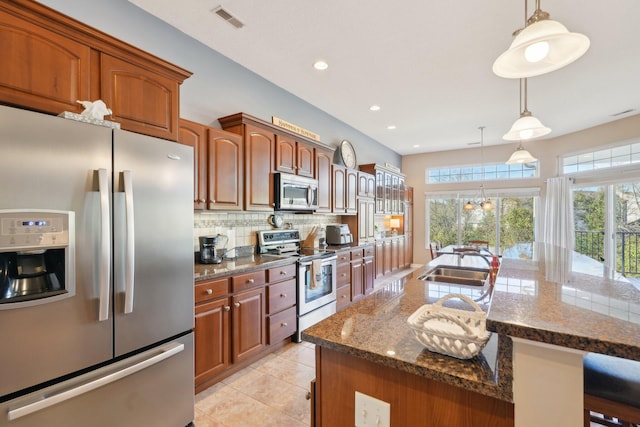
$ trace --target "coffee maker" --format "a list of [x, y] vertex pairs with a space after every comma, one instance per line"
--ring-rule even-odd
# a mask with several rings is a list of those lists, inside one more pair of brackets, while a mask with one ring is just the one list
[[[205, 264], [221, 264], [228, 238], [224, 235], [219, 234], [215, 236], [199, 236], [200, 252], [200, 263]], [[224, 239], [224, 245], [220, 246], [220, 239]]]

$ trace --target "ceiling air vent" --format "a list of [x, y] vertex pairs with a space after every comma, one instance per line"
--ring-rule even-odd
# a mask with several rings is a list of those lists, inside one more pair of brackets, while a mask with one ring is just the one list
[[213, 12], [232, 25], [236, 28], [242, 28], [244, 25], [239, 19], [235, 17], [221, 6], [218, 6], [212, 10]]

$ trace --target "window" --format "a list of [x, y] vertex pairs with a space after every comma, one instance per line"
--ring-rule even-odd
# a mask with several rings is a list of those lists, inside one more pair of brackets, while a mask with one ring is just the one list
[[600, 149], [593, 151], [563, 157], [562, 162], [563, 174], [574, 174], [582, 172], [613, 168], [640, 163], [640, 142], [634, 142]]
[[469, 166], [432, 169], [426, 169], [426, 183], [430, 184], [439, 183], [464, 182], [474, 181], [515, 179], [539, 177], [537, 162], [526, 164], [521, 164], [507, 165], [503, 163], [496, 164], [474, 165]]
[[[539, 189], [520, 189], [486, 193], [496, 207], [494, 210], [483, 210], [473, 199], [479, 195], [470, 193], [440, 194], [428, 195], [426, 201], [428, 214], [426, 220], [427, 242], [439, 242], [442, 246], [453, 245], [463, 245], [472, 240], [489, 240], [489, 248], [493, 253], [516, 257], [531, 257], [531, 244], [535, 239], [536, 216], [539, 194]], [[462, 208], [470, 200], [476, 207], [472, 210], [466, 210]]]

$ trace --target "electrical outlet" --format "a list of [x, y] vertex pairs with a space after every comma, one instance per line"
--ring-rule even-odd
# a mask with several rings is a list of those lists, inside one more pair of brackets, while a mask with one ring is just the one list
[[355, 391], [355, 427], [390, 427], [390, 404], [362, 393]]

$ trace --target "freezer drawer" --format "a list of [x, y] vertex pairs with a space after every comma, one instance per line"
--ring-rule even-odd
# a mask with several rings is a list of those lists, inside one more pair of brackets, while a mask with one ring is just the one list
[[193, 333], [137, 355], [81, 376], [1, 404], [0, 409], [0, 426], [17, 427], [95, 427], [132, 426], [179, 427], [188, 425], [194, 417], [193, 360]]

